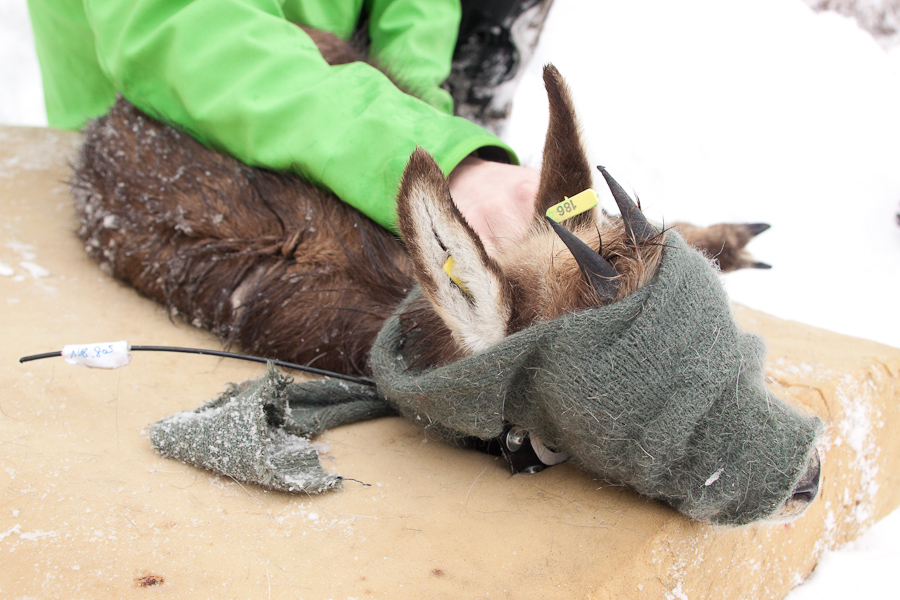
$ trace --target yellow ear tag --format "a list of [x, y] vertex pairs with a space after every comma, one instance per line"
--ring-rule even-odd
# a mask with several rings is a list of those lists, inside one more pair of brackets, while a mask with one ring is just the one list
[[453, 283], [457, 285], [466, 295], [472, 297], [464, 282], [455, 275], [455, 263], [452, 256], [449, 256], [443, 266], [443, 271], [446, 273]]
[[546, 212], [546, 216], [557, 222], [560, 222], [590, 210], [598, 205], [598, 195], [594, 190], [589, 188], [570, 198], [566, 196], [564, 201], [550, 207]]

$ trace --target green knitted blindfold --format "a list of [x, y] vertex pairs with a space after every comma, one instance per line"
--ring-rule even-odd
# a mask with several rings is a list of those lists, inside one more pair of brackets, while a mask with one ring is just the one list
[[550, 447], [569, 454], [580, 467], [603, 478], [629, 485], [639, 493], [662, 500], [690, 517], [727, 524], [743, 524], [772, 515], [788, 499], [804, 471], [822, 425], [817, 417], [804, 415], [766, 391], [763, 372], [765, 349], [762, 338], [739, 330], [731, 315], [728, 300], [715, 270], [674, 231], [668, 231], [662, 262], [655, 280], [623, 300], [535, 325], [512, 335], [486, 350], [441, 367], [413, 370], [406, 367], [414, 357], [405, 355], [405, 347], [415, 347], [401, 329], [399, 316], [415, 298], [415, 291], [383, 327], [375, 343], [369, 360], [379, 392], [405, 416], [438, 431], [445, 437], [475, 436], [486, 440], [500, 435], [506, 422], [519, 425]]

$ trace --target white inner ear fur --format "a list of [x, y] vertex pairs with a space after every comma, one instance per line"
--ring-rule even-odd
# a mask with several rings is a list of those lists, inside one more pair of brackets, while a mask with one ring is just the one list
[[[423, 286], [436, 311], [445, 322], [459, 344], [468, 352], [483, 350], [504, 338], [507, 334], [511, 308], [503, 282], [495, 270], [497, 266], [487, 264], [481, 244], [458, 219], [457, 215], [447, 204], [453, 201], [436, 190], [430, 190], [424, 182], [414, 184], [409, 207], [422, 255], [413, 258], [421, 262], [422, 272], [432, 281], [433, 286]], [[454, 274], [466, 287], [468, 295], [455, 285], [444, 271], [443, 266], [450, 255], [454, 261]]]

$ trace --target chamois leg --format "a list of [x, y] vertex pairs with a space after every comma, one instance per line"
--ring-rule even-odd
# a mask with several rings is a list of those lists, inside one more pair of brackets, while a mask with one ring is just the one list
[[688, 244], [701, 251], [717, 262], [722, 272], [728, 272], [744, 268], [772, 268], [766, 263], [757, 261], [744, 247], [757, 235], [767, 230], [770, 226], [765, 223], [741, 224], [722, 223], [705, 227], [699, 227], [685, 222], [677, 222], [672, 225], [682, 236]]

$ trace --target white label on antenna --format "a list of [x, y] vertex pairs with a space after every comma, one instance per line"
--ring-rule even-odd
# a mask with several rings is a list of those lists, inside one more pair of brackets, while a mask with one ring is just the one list
[[118, 341], [120, 342], [71, 345], [63, 346], [62, 355], [66, 362], [73, 365], [79, 365], [94, 368], [114, 369], [127, 365], [131, 361], [130, 347], [127, 341]]

